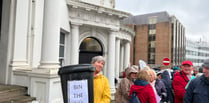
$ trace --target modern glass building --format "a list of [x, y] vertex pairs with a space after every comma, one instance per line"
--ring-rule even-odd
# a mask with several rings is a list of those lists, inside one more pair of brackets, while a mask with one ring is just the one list
[[187, 60], [191, 60], [192, 61], [194, 66], [197, 67], [201, 66], [204, 61], [204, 60], [209, 58], [209, 43], [205, 41], [198, 41], [186, 40], [186, 58]]

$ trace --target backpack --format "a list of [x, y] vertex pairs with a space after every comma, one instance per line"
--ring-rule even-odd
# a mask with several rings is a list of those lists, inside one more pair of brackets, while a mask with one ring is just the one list
[[141, 103], [141, 102], [137, 96], [137, 92], [135, 91], [134, 90], [132, 94], [131, 95], [131, 99], [130, 97], [129, 103]]

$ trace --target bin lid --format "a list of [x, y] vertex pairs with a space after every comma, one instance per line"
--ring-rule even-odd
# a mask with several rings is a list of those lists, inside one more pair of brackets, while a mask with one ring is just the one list
[[79, 64], [77, 65], [70, 65], [61, 67], [58, 72], [59, 75], [72, 73], [81, 72], [94, 72], [95, 71], [95, 67], [91, 64]]

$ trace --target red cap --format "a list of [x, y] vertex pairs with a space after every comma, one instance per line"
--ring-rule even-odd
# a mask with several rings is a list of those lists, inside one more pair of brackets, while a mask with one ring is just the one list
[[183, 65], [187, 64], [188, 65], [193, 66], [193, 63], [190, 61], [183, 61], [182, 64]]

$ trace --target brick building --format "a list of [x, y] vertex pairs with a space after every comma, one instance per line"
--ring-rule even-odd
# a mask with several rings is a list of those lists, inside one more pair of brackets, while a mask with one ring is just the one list
[[132, 47], [133, 47], [132, 57], [131, 63], [134, 64], [138, 65], [139, 63], [138, 62], [139, 60], [143, 60], [147, 63], [153, 66], [157, 66], [162, 65], [163, 58], [169, 58], [171, 61], [171, 66], [174, 65], [180, 65], [181, 63], [185, 58], [185, 28], [175, 16], [171, 16], [166, 12], [156, 12], [158, 13], [153, 13], [134, 16], [128, 18], [124, 20], [125, 25], [126, 24], [131, 24], [135, 25], [136, 36], [135, 36]]

